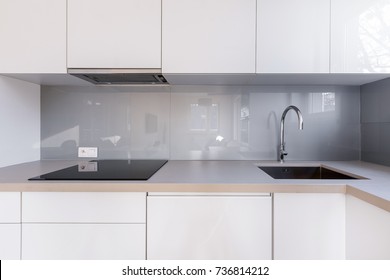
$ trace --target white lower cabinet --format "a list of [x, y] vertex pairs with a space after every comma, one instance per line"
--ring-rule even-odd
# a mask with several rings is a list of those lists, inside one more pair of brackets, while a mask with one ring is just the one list
[[307, 260], [312, 259], [345, 259], [345, 194], [336, 194], [320, 193], [316, 194], [302, 193], [276, 193], [274, 196], [274, 259], [282, 260], [295, 259]]
[[112, 192], [35, 192], [35, 193], [22, 193], [22, 259], [66, 259], [72, 259], [76, 260], [89, 259], [145, 259], [146, 255], [145, 243], [146, 235], [146, 193]]
[[346, 204], [346, 259], [383, 259], [390, 260], [390, 213], [382, 209], [368, 203], [350, 195], [347, 195]]
[[161, 68], [161, 0], [67, 0], [67, 68]]
[[21, 193], [19, 192], [1, 192], [0, 195], [0, 223], [20, 223], [21, 219], [20, 209]]
[[122, 193], [118, 192], [96, 193], [64, 193], [48, 192], [22, 193], [22, 206], [19, 192], [0, 193], [0, 259], [67, 259], [74, 260], [91, 259], [268, 259], [279, 259], [390, 259], [390, 213], [350, 195], [330, 193], [276, 193], [272, 196], [265, 194], [215, 193], [211, 194], [195, 193], [186, 194], [180, 193], [148, 193]]
[[20, 259], [20, 251], [21, 225], [20, 208], [21, 192], [0, 192], [0, 260], [16, 260]]
[[155, 196], [149, 194], [147, 200], [148, 204], [147, 213], [147, 259], [272, 259], [272, 201], [271, 196], [203, 196], [199, 195], [189, 196]]
[[0, 224], [0, 260], [20, 260], [20, 248], [21, 228], [21, 224]]
[[22, 259], [75, 260], [106, 260], [110, 259], [114, 260], [125, 259], [132, 260], [141, 259], [145, 259], [145, 224], [23, 224], [22, 248]]

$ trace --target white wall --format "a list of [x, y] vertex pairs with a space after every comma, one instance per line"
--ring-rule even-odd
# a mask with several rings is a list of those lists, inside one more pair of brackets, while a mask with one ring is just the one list
[[38, 85], [6, 77], [0, 75], [0, 167], [36, 160], [40, 160], [40, 86]]

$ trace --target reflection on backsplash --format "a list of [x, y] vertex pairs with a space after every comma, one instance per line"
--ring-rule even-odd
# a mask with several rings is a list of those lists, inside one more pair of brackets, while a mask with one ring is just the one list
[[311, 98], [311, 103], [309, 107], [309, 113], [321, 113], [329, 111], [335, 111], [336, 107], [336, 96], [335, 92], [314, 92], [312, 93], [311, 93], [309, 98]]
[[171, 116], [171, 159], [236, 159], [239, 155], [239, 149], [241, 145], [240, 139], [238, 135], [240, 132], [238, 125], [240, 120], [240, 99], [242, 95], [242, 87], [196, 86], [173, 86], [171, 96], [172, 107]]
[[151, 87], [139, 88], [135, 92], [132, 88], [120, 87], [62, 87], [42, 87], [42, 102], [41, 155], [43, 159], [77, 159], [77, 146], [92, 147], [98, 147], [99, 158], [117, 159], [140, 158], [169, 158], [169, 121], [170, 99], [169, 90], [161, 87], [157, 90]]
[[296, 105], [302, 112], [305, 122], [303, 132], [296, 129], [296, 116], [290, 112], [285, 119], [286, 149], [289, 153], [286, 160], [359, 160], [360, 140], [360, 98], [359, 87], [329, 86], [184, 86], [160, 87], [63, 87], [42, 87], [42, 134], [42, 159], [76, 159], [78, 146], [91, 146], [99, 148], [99, 158], [157, 158], [203, 160], [243, 160], [247, 159], [264, 160], [276, 160], [278, 146], [281, 114], [288, 105]]

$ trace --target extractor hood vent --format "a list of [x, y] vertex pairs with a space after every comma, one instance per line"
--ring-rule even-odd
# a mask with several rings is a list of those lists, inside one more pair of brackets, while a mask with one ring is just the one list
[[68, 73], [76, 77], [80, 78], [96, 85], [166, 85], [169, 83], [167, 81], [161, 73], [161, 69], [68, 69]]

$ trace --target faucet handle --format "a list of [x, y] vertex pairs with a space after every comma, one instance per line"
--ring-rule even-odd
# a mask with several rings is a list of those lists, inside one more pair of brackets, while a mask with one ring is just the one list
[[284, 161], [284, 157], [289, 154], [285, 151], [285, 147], [284, 143], [280, 145], [279, 154], [279, 161], [282, 162]]

